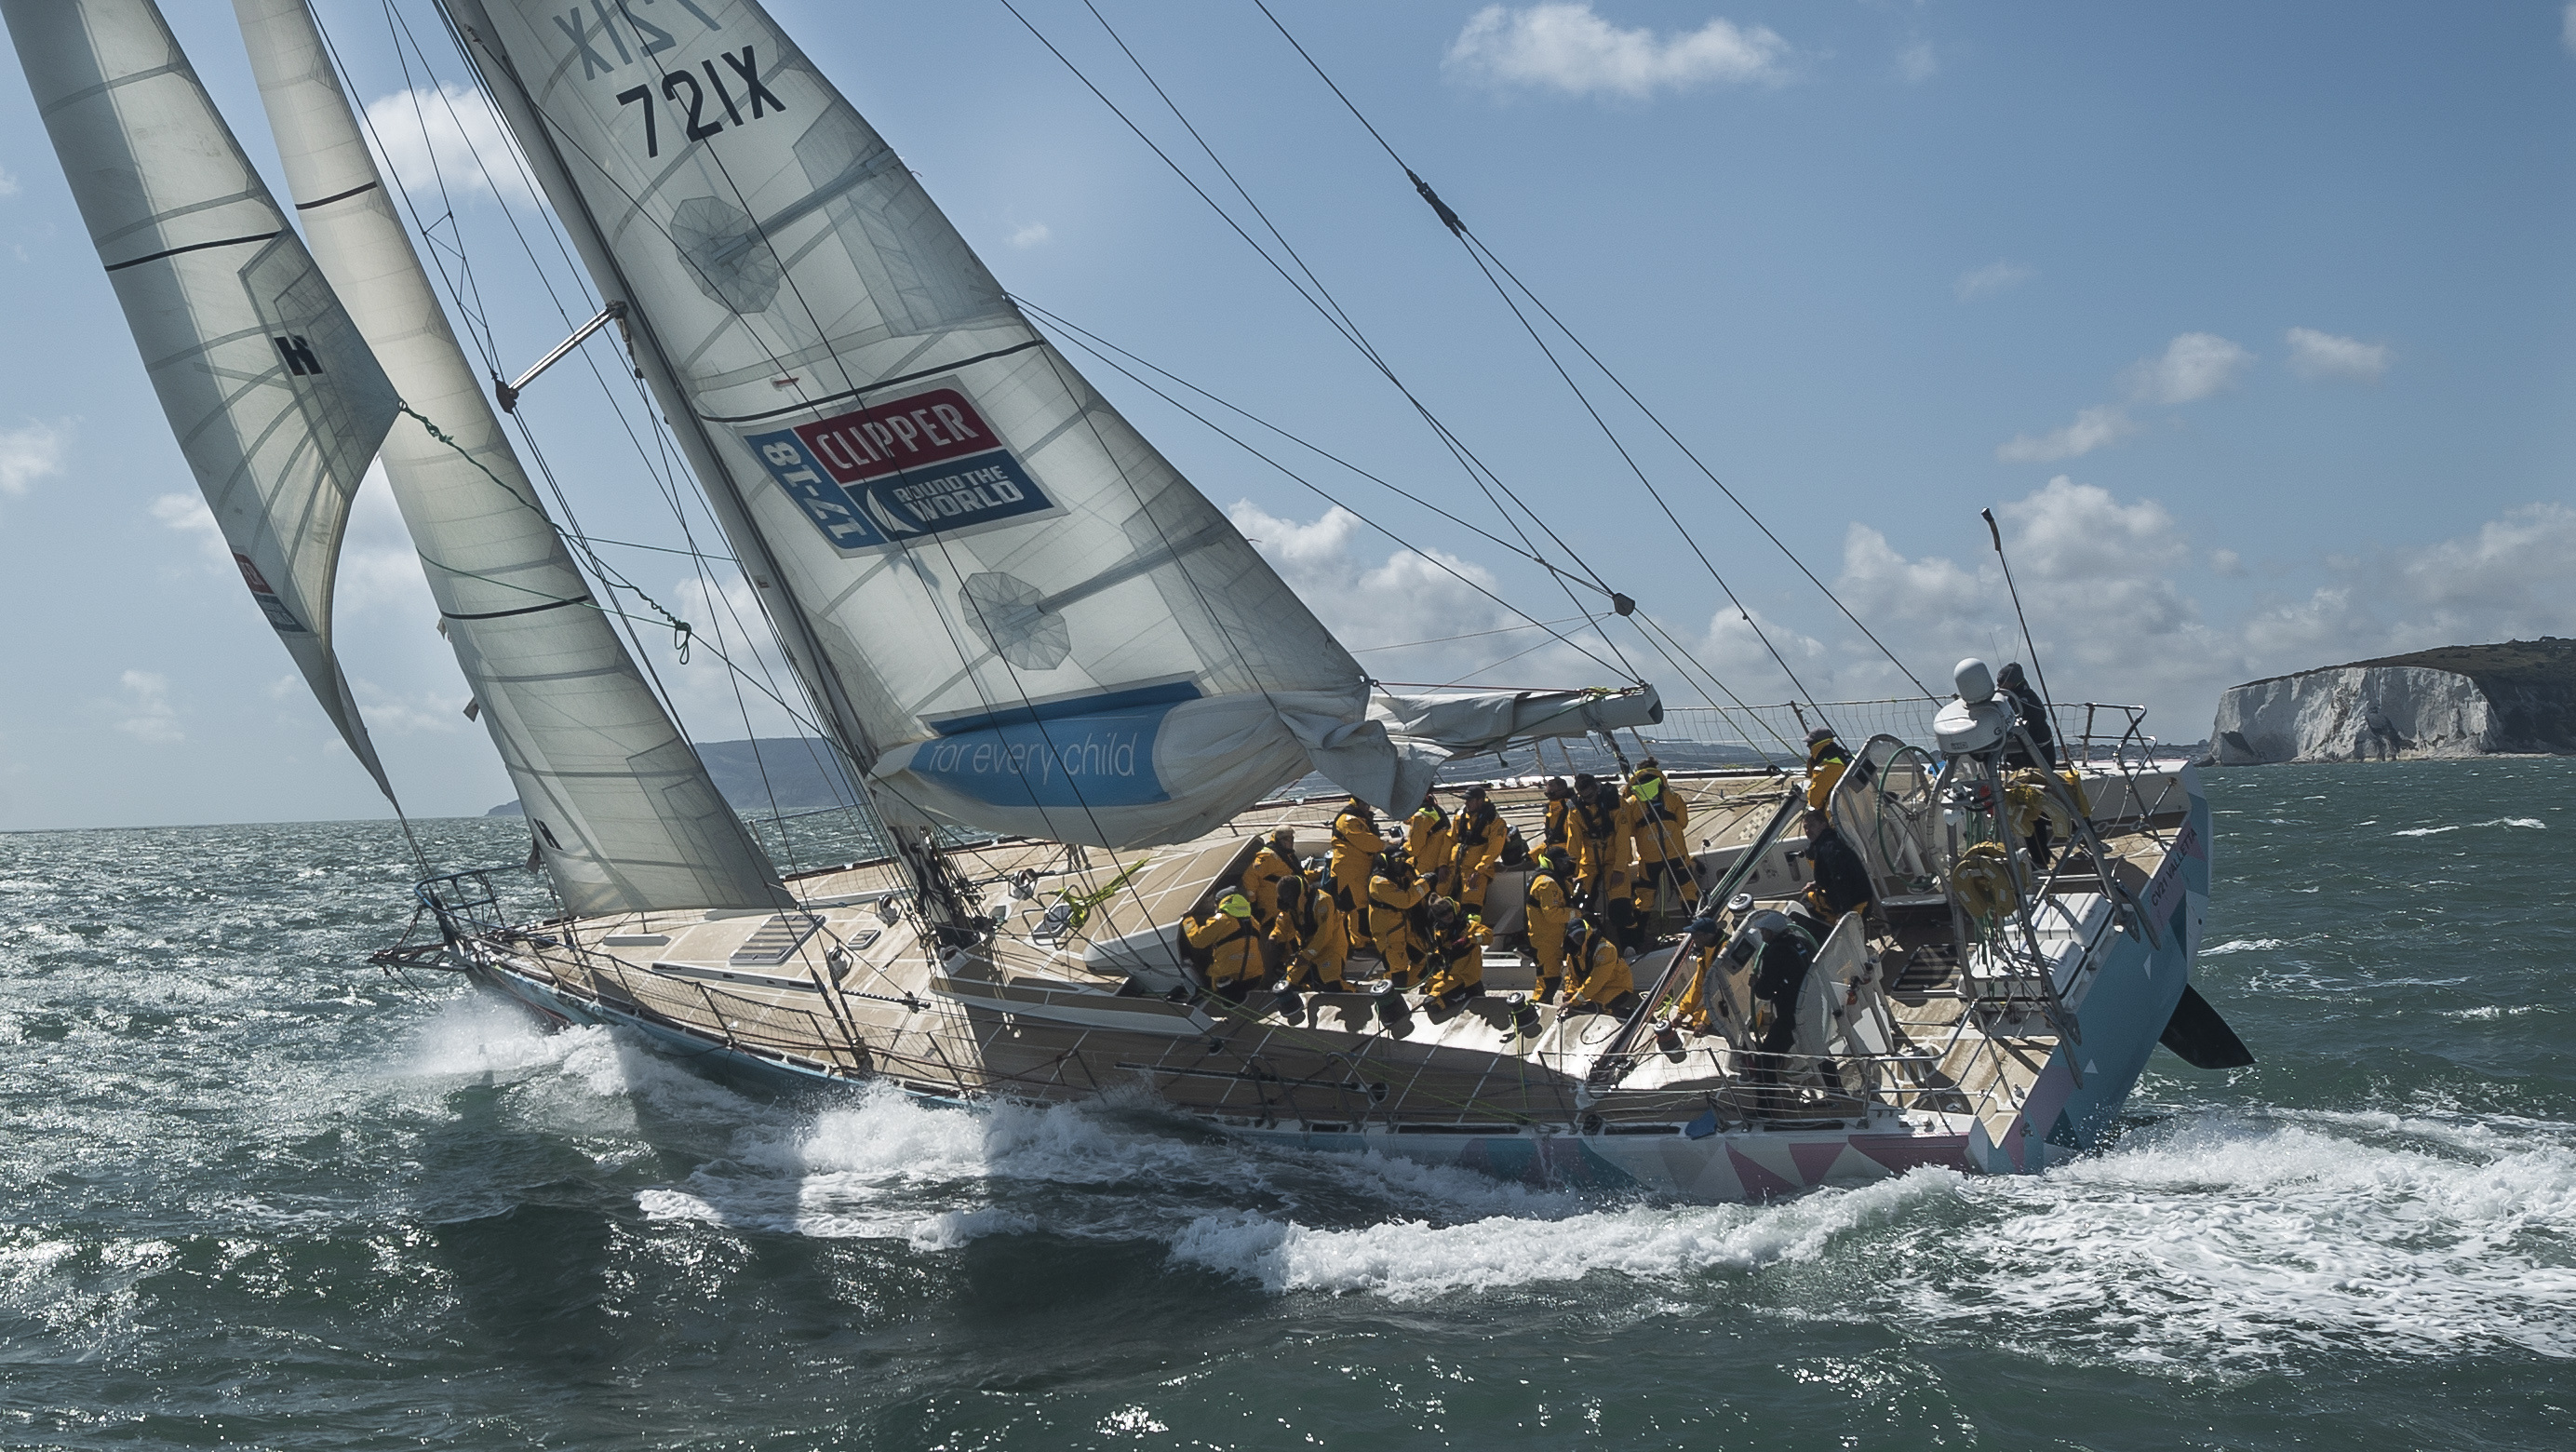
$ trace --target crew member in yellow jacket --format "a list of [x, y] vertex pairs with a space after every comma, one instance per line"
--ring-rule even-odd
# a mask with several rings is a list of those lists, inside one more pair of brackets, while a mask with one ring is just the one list
[[1273, 832], [1256, 851], [1241, 874], [1240, 883], [1243, 893], [1251, 902], [1256, 923], [1266, 926], [1278, 912], [1277, 895], [1279, 883], [1296, 873], [1293, 831], [1281, 827]]
[[1370, 935], [1386, 970], [1388, 984], [1395, 990], [1411, 988], [1419, 962], [1422, 946], [1412, 927], [1412, 910], [1427, 897], [1427, 887], [1412, 870], [1401, 853], [1386, 855], [1378, 872], [1369, 881], [1367, 896]]
[[1572, 918], [1566, 883], [1570, 866], [1561, 847], [1551, 847], [1532, 858], [1538, 869], [1531, 874], [1525, 894], [1524, 911], [1526, 934], [1536, 966], [1536, 1002], [1551, 1002], [1563, 982], [1566, 926]]
[[1565, 943], [1570, 967], [1581, 976], [1572, 993], [1572, 1011], [1594, 1010], [1626, 1015], [1637, 1003], [1631, 970], [1612, 936], [1587, 921], [1570, 932]]
[[1695, 903], [1696, 885], [1688, 834], [1689, 809], [1683, 794], [1664, 777], [1656, 763], [1650, 759], [1631, 776], [1630, 801], [1636, 813], [1631, 835], [1636, 866], [1631, 889], [1640, 917], [1652, 915], [1662, 883], [1671, 882], [1685, 905]]
[[1210, 955], [1205, 974], [1211, 991], [1221, 998], [1238, 1001], [1248, 989], [1259, 985], [1266, 973], [1261, 947], [1262, 931], [1253, 923], [1251, 902], [1241, 892], [1229, 892], [1219, 900], [1216, 911], [1204, 917], [1184, 918], [1185, 938], [1191, 947]]
[[1328, 885], [1337, 908], [1345, 914], [1347, 939], [1355, 946], [1365, 946], [1369, 939], [1367, 912], [1368, 885], [1377, 860], [1387, 845], [1376, 829], [1374, 817], [1367, 804], [1354, 800], [1342, 809], [1333, 822], [1328, 861]]
[[1449, 892], [1454, 887], [1446, 878], [1456, 858], [1458, 842], [1454, 820], [1436, 801], [1431, 793], [1426, 793], [1421, 804], [1408, 820], [1405, 845], [1416, 872], [1436, 892]]
[[1574, 805], [1574, 793], [1562, 777], [1548, 777], [1543, 788], [1543, 815], [1542, 840], [1545, 847], [1571, 851], [1573, 843], [1571, 822]]
[[1491, 932], [1479, 915], [1463, 909], [1448, 898], [1435, 898], [1428, 904], [1431, 932], [1425, 959], [1430, 971], [1424, 986], [1425, 1001], [1450, 1008], [1482, 992], [1484, 951], [1491, 941]]
[[1832, 790], [1849, 766], [1850, 758], [1830, 727], [1818, 727], [1808, 735], [1807, 782], [1807, 801], [1810, 809], [1825, 810]]
[[1282, 971], [1285, 991], [1294, 992], [1310, 988], [1320, 992], [1342, 993], [1350, 991], [1344, 977], [1348, 946], [1346, 919], [1318, 886], [1311, 885], [1300, 875], [1279, 882], [1278, 909], [1267, 936]]
[[1463, 908], [1480, 912], [1509, 833], [1482, 786], [1472, 786], [1466, 789], [1464, 805], [1455, 822], [1457, 899]]

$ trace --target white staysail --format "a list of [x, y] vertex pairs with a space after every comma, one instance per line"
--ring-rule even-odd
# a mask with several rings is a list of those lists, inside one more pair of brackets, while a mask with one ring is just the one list
[[87, 228], [108, 272], [170, 426], [251, 592], [351, 750], [390, 799], [393, 794], [332, 648], [331, 598], [347, 514], [368, 462], [395, 416], [396, 393], [209, 99], [152, 0], [0, 0], [22, 66]]
[[726, 804], [599, 608], [518, 461], [453, 334], [397, 215], [303, 0], [236, 0], [235, 8], [311, 248], [403, 398], [454, 440], [453, 448], [407, 420], [384, 441], [383, 462], [456, 653], [566, 907], [580, 916], [654, 908], [784, 907], [790, 900], [766, 856]]
[[1028, 324], [892, 151], [751, 0], [695, 0], [574, 10], [550, 0], [444, 0], [604, 289], [629, 301], [672, 420], [744, 554], [775, 567], [753, 581], [788, 625], [789, 643], [882, 797], [987, 829], [1118, 847], [1185, 840], [1316, 764], [1382, 806], [1410, 802], [1448, 747], [1397, 741], [1372, 713], [1365, 674], [1238, 532]]

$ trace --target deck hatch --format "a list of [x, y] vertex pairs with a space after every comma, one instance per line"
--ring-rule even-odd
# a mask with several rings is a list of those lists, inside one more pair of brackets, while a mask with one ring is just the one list
[[783, 963], [823, 925], [820, 915], [801, 913], [774, 914], [729, 957], [728, 964], [734, 967], [776, 966]]

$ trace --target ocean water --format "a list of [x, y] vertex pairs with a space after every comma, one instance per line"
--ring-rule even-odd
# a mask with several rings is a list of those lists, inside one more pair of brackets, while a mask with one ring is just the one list
[[[363, 960], [404, 929], [409, 868], [395, 836], [375, 824], [0, 835], [0, 1444], [12, 1447], [1475, 1448], [2565, 1448], [2576, 1443], [2576, 812], [2576, 762], [2511, 760], [2214, 773], [2219, 885], [2199, 982], [2263, 1060], [2256, 1069], [2207, 1075], [2159, 1054], [2110, 1150], [2038, 1178], [1933, 1173], [1761, 1207], [1693, 1207], [1547, 1193], [1387, 1161], [1258, 1153], [1159, 1120], [1143, 1105], [972, 1115], [865, 1091], [784, 1101], [745, 1094], [600, 1030], [552, 1033], [446, 977], [388, 979]], [[516, 822], [429, 823], [432, 851], [460, 866], [519, 855]]]

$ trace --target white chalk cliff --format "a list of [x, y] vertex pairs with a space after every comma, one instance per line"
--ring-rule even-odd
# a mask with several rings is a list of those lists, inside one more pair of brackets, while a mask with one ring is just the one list
[[2499, 750], [2496, 712], [2485, 691], [2469, 676], [2450, 671], [2406, 666], [2349, 666], [2311, 671], [2232, 687], [2221, 696], [2210, 734], [2210, 756], [2219, 766], [2471, 756]]

